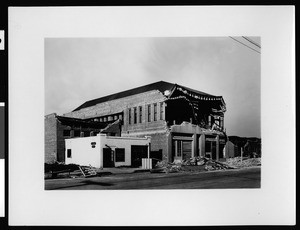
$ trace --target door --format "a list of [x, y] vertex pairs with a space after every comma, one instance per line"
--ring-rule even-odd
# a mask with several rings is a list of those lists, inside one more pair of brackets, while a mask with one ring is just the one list
[[103, 148], [103, 165], [104, 169], [106, 167], [114, 167], [114, 156], [113, 152], [111, 148]]
[[134, 167], [138, 167], [142, 166], [142, 158], [148, 158], [148, 146], [131, 145], [131, 166]]

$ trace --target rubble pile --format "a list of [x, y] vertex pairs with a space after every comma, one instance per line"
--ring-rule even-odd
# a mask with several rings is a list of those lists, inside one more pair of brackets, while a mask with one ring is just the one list
[[237, 157], [233, 158], [230, 158], [226, 160], [226, 164], [232, 167], [242, 168], [243, 167], [260, 166], [261, 164], [261, 158], [243, 158], [243, 160], [242, 161], [241, 157]]
[[174, 160], [174, 162], [170, 163], [164, 160], [163, 161], [159, 161], [151, 171], [152, 172], [163, 172], [168, 173], [184, 171], [200, 171], [207, 170], [205, 171], [219, 170], [223, 170], [236, 168], [224, 163], [219, 162], [208, 158], [202, 157], [195, 157], [185, 160]]
[[233, 169], [235, 168], [224, 163], [223, 163], [216, 161], [210, 160], [206, 162], [205, 165], [205, 169], [206, 171], [219, 170]]
[[177, 165], [179, 164], [172, 162], [174, 163], [170, 163], [164, 160], [162, 161], [157, 162], [157, 163], [154, 168], [154, 169], [151, 170], [151, 172], [162, 172], [167, 173], [178, 172], [182, 170], [181, 165]]

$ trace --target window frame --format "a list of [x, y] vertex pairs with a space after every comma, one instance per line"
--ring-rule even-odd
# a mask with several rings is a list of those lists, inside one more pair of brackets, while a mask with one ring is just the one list
[[147, 114], [148, 112], [147, 116], [148, 120], [146, 121], [151, 122], [151, 104], [148, 104], [147, 107]]
[[72, 158], [72, 149], [67, 149], [67, 158]]
[[[126, 159], [125, 148], [115, 148], [115, 162], [125, 162]], [[117, 155], [121, 153], [122, 154], [122, 158], [120, 161], [120, 156]], [[123, 152], [118, 152], [118, 150], [123, 150]]]
[[163, 115], [163, 111], [164, 113], [163, 108], [163, 102], [160, 102], [160, 120], [164, 120]]
[[139, 106], [139, 123], [142, 123], [142, 106]]
[[157, 103], [154, 103], [153, 105], [154, 109], [153, 107], [154, 113], [153, 121], [157, 121]]
[[133, 118], [134, 118], [133, 121], [134, 124], [137, 124], [137, 107], [134, 107], [133, 110], [134, 115]]
[[128, 111], [128, 124], [131, 125], [131, 108], [129, 108]]

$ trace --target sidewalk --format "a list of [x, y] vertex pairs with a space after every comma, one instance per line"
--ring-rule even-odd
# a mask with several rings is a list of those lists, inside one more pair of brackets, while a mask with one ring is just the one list
[[97, 172], [97, 173], [102, 174], [127, 174], [143, 172], [150, 172], [150, 169], [134, 168], [106, 168], [102, 169], [98, 169]]

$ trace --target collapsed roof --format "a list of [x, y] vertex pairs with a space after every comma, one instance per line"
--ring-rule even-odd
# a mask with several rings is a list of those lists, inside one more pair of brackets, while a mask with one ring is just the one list
[[85, 108], [93, 106], [97, 104], [109, 101], [126, 97], [154, 90], [160, 91], [163, 95], [165, 92], [169, 92], [169, 94], [165, 94], [168, 98], [172, 98], [172, 94], [175, 90], [180, 91], [187, 96], [192, 97], [198, 100], [203, 100], [216, 101], [216, 103], [220, 104], [220, 109], [226, 106], [222, 96], [216, 96], [212, 95], [196, 90], [180, 85], [163, 81], [153, 83], [128, 90], [113, 94], [103, 97], [91, 100], [84, 103], [72, 111], [77, 111], [82, 109]]

